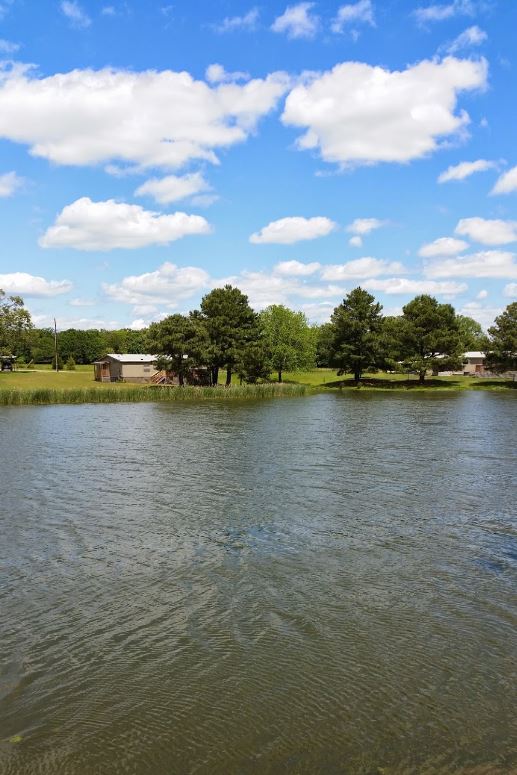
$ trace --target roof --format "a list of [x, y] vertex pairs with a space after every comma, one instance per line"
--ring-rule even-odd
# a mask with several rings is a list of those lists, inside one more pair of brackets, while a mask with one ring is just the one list
[[476, 351], [471, 351], [464, 353], [464, 358], [482, 358], [486, 357], [484, 352]]
[[136, 354], [132, 353], [122, 354], [109, 353], [105, 356], [122, 363], [152, 363], [156, 361], [158, 356], [150, 354]]

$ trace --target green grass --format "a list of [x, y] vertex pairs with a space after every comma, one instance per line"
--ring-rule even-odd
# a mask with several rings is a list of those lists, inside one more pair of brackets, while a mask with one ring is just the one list
[[456, 376], [435, 378], [428, 377], [421, 386], [416, 375], [403, 374], [387, 373], [365, 374], [359, 386], [347, 375], [338, 377], [335, 370], [327, 369], [318, 369], [310, 371], [285, 373], [285, 382], [291, 384], [304, 384], [319, 390], [365, 390], [430, 391], [443, 390], [447, 391], [470, 390], [498, 390], [517, 389], [517, 383], [507, 379]]

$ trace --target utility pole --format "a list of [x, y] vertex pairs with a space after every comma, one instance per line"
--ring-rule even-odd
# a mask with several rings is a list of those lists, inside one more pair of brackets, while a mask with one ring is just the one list
[[55, 371], [58, 372], [58, 356], [57, 335], [57, 325], [55, 317], [54, 319], [54, 357]]

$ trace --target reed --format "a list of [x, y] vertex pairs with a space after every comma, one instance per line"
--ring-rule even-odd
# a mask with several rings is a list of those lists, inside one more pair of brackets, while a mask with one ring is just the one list
[[24, 390], [14, 389], [0, 389], [0, 405], [29, 405], [136, 402], [155, 401], [167, 402], [172, 401], [241, 400], [291, 397], [304, 395], [310, 391], [309, 386], [292, 384], [267, 384], [254, 385], [205, 387], [141, 386], [133, 386], [112, 388], [108, 387], [102, 388], [95, 387], [62, 389], [56, 388], [40, 388]]

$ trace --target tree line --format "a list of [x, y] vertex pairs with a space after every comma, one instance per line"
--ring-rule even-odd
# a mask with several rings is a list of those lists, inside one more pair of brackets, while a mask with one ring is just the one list
[[[173, 314], [141, 331], [122, 329], [114, 331], [68, 329], [59, 333], [58, 364], [90, 364], [107, 353], [150, 352], [158, 356], [158, 365], [175, 371], [182, 385], [193, 368], [209, 368], [211, 384], [218, 384], [220, 371], [224, 369], [226, 384], [230, 385], [233, 373], [249, 384], [269, 377], [274, 372], [281, 383], [285, 372], [310, 369], [315, 366], [335, 368], [339, 374], [351, 374], [357, 383], [365, 372], [381, 370], [407, 371], [417, 374], [422, 383], [428, 371], [461, 370], [464, 351], [479, 350], [487, 353], [486, 367], [498, 373], [517, 368], [517, 303], [509, 304], [485, 335], [476, 320], [456, 313], [452, 305], [438, 302], [433, 296], [419, 295], [405, 305], [400, 316], [384, 316], [381, 305], [370, 293], [359, 287], [351, 291], [335, 309], [328, 324], [310, 325], [302, 312], [293, 311], [282, 305], [271, 305], [258, 314], [252, 309], [246, 295], [236, 287], [226, 285], [203, 296], [199, 309], [186, 314]], [[48, 363], [55, 357], [53, 330], [34, 327], [22, 299], [0, 292], [0, 353], [13, 354], [25, 362]]]

